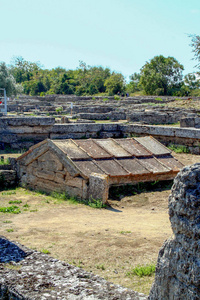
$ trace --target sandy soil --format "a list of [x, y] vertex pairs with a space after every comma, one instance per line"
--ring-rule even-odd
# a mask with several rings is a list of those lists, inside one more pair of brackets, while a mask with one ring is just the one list
[[[0, 192], [0, 206], [18, 205], [23, 213], [17, 214], [0, 213], [0, 234], [12, 240], [16, 240], [28, 247], [42, 251], [48, 250], [51, 256], [55, 257], [80, 267], [97, 274], [111, 281], [144, 293], [148, 294], [151, 284], [153, 280], [153, 276], [140, 278], [136, 276], [132, 277], [125, 276], [127, 272], [136, 265], [141, 264], [156, 263], [159, 249], [165, 240], [170, 237], [172, 233], [168, 216], [168, 197], [170, 193], [170, 188], [165, 186], [163, 189], [151, 190], [135, 195], [121, 195], [121, 201], [113, 199], [109, 201], [111, 206], [105, 209], [95, 209], [79, 204], [77, 205], [25, 190], [21, 188], [11, 191]], [[196, 156], [189, 154], [174, 154], [174, 156], [186, 165], [192, 164], [196, 162], [200, 162], [200, 156]], [[21, 204], [9, 204], [9, 201], [22, 200]]]

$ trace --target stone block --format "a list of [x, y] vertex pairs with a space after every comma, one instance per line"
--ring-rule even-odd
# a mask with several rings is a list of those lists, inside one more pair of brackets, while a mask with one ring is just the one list
[[64, 125], [60, 124], [55, 124], [52, 128], [51, 132], [52, 134], [55, 133], [67, 134], [68, 133], [84, 133], [88, 131], [89, 132], [97, 132], [101, 130], [102, 128], [102, 124], [91, 124], [83, 123], [85, 124], [79, 123], [75, 124], [75, 123], [73, 124], [68, 124]]
[[105, 204], [108, 198], [109, 186], [109, 180], [107, 175], [98, 174], [96, 173], [92, 173], [89, 178], [89, 190], [88, 194], [89, 198], [98, 199], [102, 201]]
[[175, 136], [175, 131], [174, 127], [168, 127], [154, 126], [150, 126], [148, 127], [149, 129], [149, 133], [150, 135], [167, 136]]
[[184, 117], [186, 118], [181, 118], [180, 123], [180, 127], [195, 127], [195, 118], [190, 118]]
[[45, 170], [44, 171], [40, 170], [36, 170], [35, 174], [39, 179], [42, 178], [47, 180], [54, 181], [55, 177], [55, 173], [53, 172], [52, 172]]
[[117, 131], [118, 129], [118, 124], [112, 124], [106, 123], [108, 124], [104, 123], [106, 124], [102, 124], [102, 131], [106, 131], [111, 132], [109, 131], [113, 132], [111, 131]]
[[74, 187], [76, 187], [82, 190], [83, 184], [83, 179], [78, 177], [72, 178], [71, 176], [70, 180], [68, 177], [65, 182], [66, 182], [66, 185]]

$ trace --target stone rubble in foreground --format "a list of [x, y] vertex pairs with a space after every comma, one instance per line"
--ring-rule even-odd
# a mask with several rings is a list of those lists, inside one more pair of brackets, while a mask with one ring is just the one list
[[91, 300], [101, 299], [104, 300], [145, 300], [149, 299], [145, 295], [120, 286], [113, 284], [98, 276], [66, 263], [39, 252], [31, 250], [23, 246], [16, 242], [11, 242], [4, 237], [0, 237], [0, 299], [6, 300], [10, 299], [37, 300], [55, 299], [80, 300], [84, 299]]

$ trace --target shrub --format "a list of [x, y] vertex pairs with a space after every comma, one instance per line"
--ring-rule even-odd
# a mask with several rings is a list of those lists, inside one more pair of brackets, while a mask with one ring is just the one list
[[20, 209], [16, 206], [10, 206], [8, 207], [0, 207], [0, 212], [5, 213], [12, 213], [16, 214], [21, 213]]
[[139, 277], [147, 276], [151, 276], [154, 272], [155, 274], [155, 265], [153, 264], [149, 264], [147, 265], [143, 265], [145, 266], [139, 265], [138, 265], [126, 274], [128, 276], [133, 276], [135, 275]]
[[176, 153], [188, 153], [190, 152], [188, 148], [189, 147], [187, 147], [183, 145], [176, 145], [172, 144], [168, 146], [168, 148]]

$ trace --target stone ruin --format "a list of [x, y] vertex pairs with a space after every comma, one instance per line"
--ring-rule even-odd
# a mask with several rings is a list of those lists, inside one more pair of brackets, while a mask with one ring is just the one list
[[[199, 111], [192, 108], [188, 109], [182, 108], [171, 108], [167, 107], [167, 104], [176, 100], [176, 97], [162, 97], [162, 98], [153, 96], [139, 97], [118, 98], [118, 100], [114, 97], [95, 97], [87, 96], [81, 97], [69, 95], [46, 95], [45, 97], [29, 96], [21, 96], [17, 99], [10, 99], [8, 106], [8, 111], [20, 114], [32, 113], [39, 116], [52, 115], [59, 117], [63, 115], [71, 115], [71, 103], [73, 103], [73, 118], [92, 120], [127, 120], [133, 122], [138, 122], [146, 124], [172, 124], [177, 122], [186, 117], [198, 117]], [[58, 112], [58, 108], [62, 108], [60, 112]], [[180, 98], [186, 100], [188, 98]], [[195, 98], [192, 100], [200, 100]]]
[[157, 263], [155, 279], [151, 289], [149, 297], [139, 293], [108, 282], [100, 277], [87, 272], [74, 266], [50, 257], [48, 255], [31, 250], [23, 246], [16, 242], [11, 242], [0, 236], [0, 299], [4, 300], [39, 299], [60, 299], [79, 300], [83, 299], [92, 300], [98, 299], [107, 300], [194, 300], [200, 299], [200, 195], [200, 163], [182, 169], [178, 174], [174, 181], [171, 194], [169, 198], [169, 214], [174, 235], [174, 237], [166, 241], [160, 250]]
[[169, 198], [169, 215], [174, 236], [165, 242], [159, 252], [158, 260], [156, 270], [155, 281], [150, 292], [149, 300], [170, 300], [168, 299], [179, 300], [183, 299], [192, 300], [196, 300], [200, 299], [200, 163], [185, 168], [176, 176], [172, 189], [172, 192]]
[[172, 180], [183, 166], [180, 162], [173, 157], [170, 150], [151, 137], [139, 137], [141, 138], [117, 139], [94, 139], [74, 140], [70, 139], [56, 140], [52, 140], [48, 139], [32, 147], [26, 152], [16, 159], [17, 171], [20, 185], [25, 186], [34, 190], [44, 191], [49, 193], [55, 191], [60, 192], [64, 192], [71, 196], [75, 196], [84, 199], [94, 198], [106, 203], [109, 195], [109, 187], [114, 186], [130, 184], [135, 184], [139, 182], [153, 182], [157, 180]]

